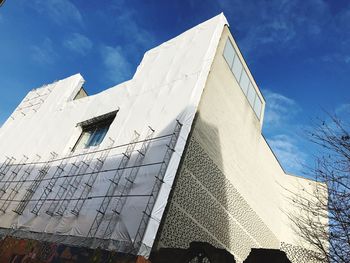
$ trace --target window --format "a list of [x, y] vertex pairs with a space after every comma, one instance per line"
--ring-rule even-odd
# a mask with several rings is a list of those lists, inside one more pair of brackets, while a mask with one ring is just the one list
[[260, 96], [257, 96], [255, 102], [254, 106], [254, 110], [257, 115], [260, 118], [261, 117], [262, 103], [259, 97]]
[[257, 92], [246, 71], [243, 67], [243, 65], [232, 44], [230, 40], [231, 39], [227, 39], [223, 53], [225, 59], [228, 64], [231, 71], [239, 84], [239, 85], [259, 120], [260, 120], [261, 116], [262, 107], [263, 105], [261, 100]]
[[230, 41], [227, 41], [225, 47], [224, 52], [224, 56], [230, 68], [232, 67], [233, 61], [235, 56], [235, 52], [233, 47]]
[[248, 90], [248, 86], [249, 87], [251, 83], [250, 84], [249, 78], [246, 73], [247, 72], [243, 71], [242, 74], [240, 81], [240, 84], [241, 88], [245, 95], [247, 95]]
[[247, 98], [252, 108], [254, 107], [254, 105], [255, 99], [257, 95], [256, 96], [256, 92], [253, 86], [251, 85], [250, 84], [247, 96]]
[[105, 137], [108, 131], [111, 124], [115, 118], [116, 114], [116, 112], [115, 112], [104, 115], [95, 118], [78, 124], [82, 128], [82, 132], [78, 140], [73, 149], [74, 151], [77, 150], [96, 146], [100, 145]]
[[232, 71], [238, 82], [240, 81], [240, 79], [242, 71], [242, 65], [238, 56], [236, 56], [232, 67]]

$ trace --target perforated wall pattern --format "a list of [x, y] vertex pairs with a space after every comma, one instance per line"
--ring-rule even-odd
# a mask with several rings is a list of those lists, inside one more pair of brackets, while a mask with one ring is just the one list
[[282, 242], [281, 244], [281, 248], [280, 249], [285, 252], [290, 260], [294, 263], [319, 263], [326, 262], [319, 259], [321, 257], [317, 257], [317, 253], [311, 251], [298, 246], [296, 246], [286, 243]]
[[251, 208], [244, 199], [211, 159], [200, 144], [199, 144], [192, 135], [189, 142], [177, 180], [172, 198], [168, 211], [165, 217], [164, 225], [159, 240], [159, 247], [188, 248], [190, 241], [199, 241], [208, 242], [217, 247], [224, 248], [231, 252], [239, 261], [247, 257], [252, 247], [279, 248], [279, 243], [278, 239]]

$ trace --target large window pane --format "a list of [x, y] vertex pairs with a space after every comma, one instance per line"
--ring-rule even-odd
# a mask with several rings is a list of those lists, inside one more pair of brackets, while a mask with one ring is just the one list
[[242, 65], [239, 58], [237, 57], [239, 56], [235, 56], [234, 62], [233, 64], [232, 71], [236, 78], [239, 83], [240, 79], [240, 78], [242, 70]]
[[79, 150], [83, 149], [87, 147], [87, 143], [90, 138], [90, 137], [92, 133], [92, 131], [83, 131], [83, 132], [80, 137], [74, 148], [75, 150]]
[[235, 56], [235, 52], [233, 47], [229, 39], [228, 39], [225, 46], [224, 53], [225, 60], [226, 60], [230, 68], [232, 67], [233, 61]]
[[259, 97], [260, 96], [256, 96], [254, 107], [254, 110], [259, 119], [261, 118], [262, 103]]
[[256, 96], [256, 92], [252, 84], [250, 84], [247, 96], [249, 102], [253, 109], [254, 105], [254, 104]]
[[95, 146], [99, 145], [101, 143], [105, 136], [107, 132], [109, 127], [96, 127], [95, 131], [94, 132], [90, 137], [86, 145], [86, 147]]
[[243, 69], [240, 81], [240, 85], [242, 90], [243, 90], [244, 94], [247, 94], [248, 90], [248, 88], [250, 84], [249, 78], [246, 72], [245, 73], [245, 69], [244, 71]]

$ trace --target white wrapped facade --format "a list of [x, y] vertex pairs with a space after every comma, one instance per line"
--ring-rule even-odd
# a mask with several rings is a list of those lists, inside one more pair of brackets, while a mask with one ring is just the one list
[[[234, 255], [238, 262], [243, 261], [251, 247], [280, 248], [283, 243], [298, 245], [297, 237], [293, 234], [283, 210], [288, 206], [281, 185], [287, 187], [293, 183], [310, 184], [305, 180], [286, 175], [276, 160], [261, 134], [265, 101], [249, 71], [228, 29], [225, 17], [221, 14], [146, 52], [132, 79], [95, 95], [87, 96], [83, 90], [84, 79], [78, 74], [34, 90], [28, 94], [0, 130], [0, 156], [2, 165], [0, 169], [0, 234], [17, 236], [89, 247], [97, 247], [148, 256], [152, 248], [184, 246], [189, 242], [199, 239], [225, 249]], [[183, 155], [186, 146], [194, 152], [205, 152], [216, 166], [217, 171], [223, 179], [222, 183], [236, 193], [236, 197], [227, 190], [227, 200], [238, 198], [241, 211], [249, 211], [251, 217], [244, 219], [231, 212], [199, 177], [193, 175], [192, 179], [185, 182], [182, 175], [190, 165], [185, 159], [189, 154]], [[225, 232], [232, 236], [221, 237], [211, 216], [212, 208], [205, 208], [209, 203], [216, 207], [216, 216], [228, 218]], [[180, 242], [170, 242], [171, 234], [180, 241], [185, 220], [205, 234], [190, 234]], [[177, 228], [179, 232], [170, 231], [174, 217], [179, 217]], [[207, 225], [195, 217], [204, 211]], [[187, 187], [190, 200], [180, 199], [187, 194], [179, 192]], [[209, 198], [207, 202], [196, 203], [194, 199], [201, 197]], [[201, 212], [194, 209], [191, 202], [205, 209]], [[197, 155], [191, 163], [206, 157]], [[177, 186], [173, 185], [176, 174], [179, 178]], [[227, 94], [221, 88], [232, 88]], [[168, 198], [173, 188], [173, 200]], [[199, 192], [191, 194], [196, 187]], [[244, 245], [238, 247], [236, 240]], [[239, 233], [240, 241], [234, 234]], [[156, 236], [158, 240], [154, 247]]]

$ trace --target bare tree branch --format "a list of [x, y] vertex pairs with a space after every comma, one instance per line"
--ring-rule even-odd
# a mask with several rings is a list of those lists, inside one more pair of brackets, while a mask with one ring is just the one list
[[311, 193], [301, 195], [294, 192], [290, 200], [293, 205], [300, 213], [298, 214], [287, 214], [294, 225], [294, 229], [301, 238], [310, 245], [312, 249], [316, 252], [320, 261], [335, 263], [350, 263], [350, 135], [348, 127], [338, 118], [333, 115], [329, 115], [330, 121], [321, 121], [314, 126], [312, 130], [306, 133], [312, 142], [320, 147], [320, 155], [316, 157], [316, 163], [315, 167], [307, 167], [308, 172], [318, 183]]

